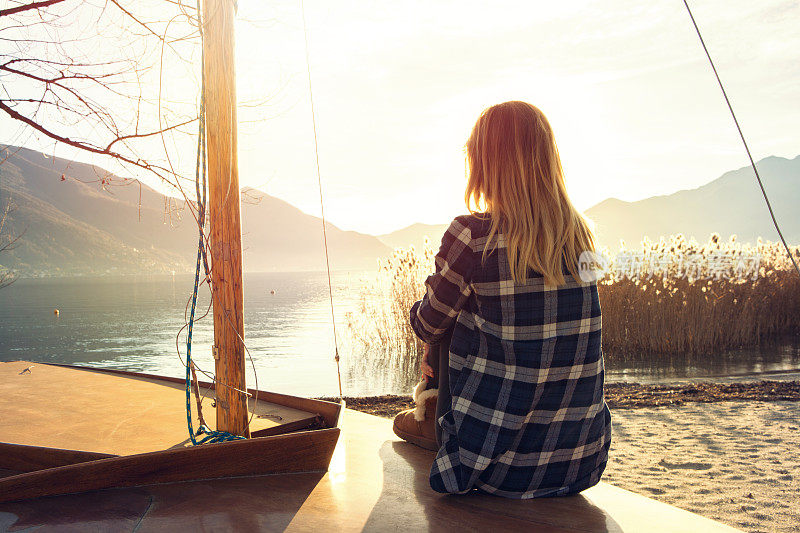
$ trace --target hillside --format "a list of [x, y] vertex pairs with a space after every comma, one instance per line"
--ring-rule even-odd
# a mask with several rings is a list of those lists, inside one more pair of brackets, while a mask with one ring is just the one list
[[[735, 233], [739, 242], [754, 242], [759, 236], [766, 240], [775, 241], [779, 239], [750, 166], [729, 172], [698, 188], [631, 202], [610, 198], [599, 203], [587, 210], [586, 214], [596, 225], [596, 233], [599, 245], [617, 249], [621, 238], [629, 246], [635, 246], [646, 236], [653, 240], [672, 234], [681, 233], [705, 242], [714, 231], [727, 239]], [[788, 241], [793, 244], [800, 244], [800, 218], [797, 213], [797, 207], [800, 203], [800, 156], [790, 159], [772, 156], [761, 160], [757, 165], [781, 228]], [[389, 247], [420, 246], [425, 235], [429, 236], [432, 245], [436, 248], [447, 225], [414, 224], [400, 230], [377, 237]]]
[[427, 224], [417, 223], [412, 225], [388, 234], [379, 235], [378, 239], [391, 248], [406, 248], [412, 244], [416, 249], [421, 249], [424, 244], [426, 236], [431, 247], [437, 250], [441, 242], [441, 239], [449, 224]]
[[[51, 157], [29, 149], [10, 147], [1, 150], [6, 159], [0, 166], [0, 205], [10, 198], [17, 207], [8, 225], [12, 233], [25, 233], [18, 246], [0, 256], [0, 264], [25, 276], [152, 273], [192, 270], [196, 238], [195, 225], [183, 202], [163, 195], [144, 185], [125, 181], [98, 167]], [[770, 241], [778, 239], [751, 168], [745, 167], [727, 173], [698, 188], [632, 202], [610, 198], [594, 206], [585, 213], [595, 222], [599, 245], [616, 249], [621, 238], [631, 247], [647, 236], [656, 241], [660, 236], [680, 233], [704, 242], [713, 231], [727, 238], [736, 233], [740, 242], [754, 242], [759, 236]], [[325, 270], [320, 219], [305, 213], [285, 202], [253, 189], [246, 189], [242, 206], [244, 265], [246, 271]], [[447, 225], [416, 224], [378, 237], [340, 229], [329, 223], [327, 227], [332, 269], [337, 270], [374, 270], [378, 258], [387, 256], [394, 247], [421, 247], [425, 235], [436, 250]], [[792, 160], [770, 156], [757, 163], [785, 236], [792, 243], [800, 243], [800, 221], [795, 212], [800, 200], [800, 155]], [[111, 184], [103, 188], [101, 178]]]
[[[586, 213], [597, 225], [597, 233], [600, 244], [616, 250], [622, 238], [628, 246], [636, 245], [645, 235], [654, 240], [663, 235], [680, 233], [704, 242], [712, 232], [720, 233], [725, 239], [735, 233], [739, 242], [754, 242], [759, 237], [774, 241], [778, 238], [751, 167], [744, 167], [725, 174], [701, 187], [633, 202], [626, 202], [616, 199], [608, 199], [590, 208]], [[790, 159], [772, 156], [761, 160], [757, 165], [777, 218], [786, 239], [793, 244], [800, 243], [800, 218], [797, 214], [797, 207], [800, 203], [800, 156]]]
[[[195, 224], [183, 202], [163, 195], [146, 186], [123, 180], [98, 167], [51, 157], [25, 148], [7, 147], [2, 154], [9, 157], [0, 166], [0, 201], [4, 205], [9, 197], [17, 207], [11, 217], [9, 230], [16, 234], [25, 232], [17, 247], [0, 257], [0, 265], [17, 270], [21, 276], [153, 273], [192, 270], [196, 243]], [[285, 202], [255, 190], [248, 190], [242, 206], [244, 265], [246, 271], [324, 270], [325, 266], [320, 219], [304, 213]], [[346, 232], [329, 223], [327, 228], [332, 268], [336, 270], [374, 269], [378, 259], [391, 251], [375, 237], [354, 232]], [[100, 178], [110, 180], [110, 185], [102, 186]]]
[[[325, 262], [321, 219], [308, 215], [288, 203], [253, 189], [246, 189], [248, 198], [255, 198], [242, 203], [244, 260], [246, 270], [255, 271], [310, 270], [325, 270]], [[344, 231], [329, 222], [326, 228], [332, 270], [376, 270], [377, 259], [389, 255], [390, 249], [373, 236], [351, 231]], [[288, 269], [283, 265], [291, 265]]]

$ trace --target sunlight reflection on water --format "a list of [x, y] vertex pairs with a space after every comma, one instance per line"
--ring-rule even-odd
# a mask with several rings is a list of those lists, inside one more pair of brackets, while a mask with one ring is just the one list
[[[192, 286], [192, 278], [186, 277], [96, 278], [21, 280], [0, 292], [0, 360], [27, 360], [96, 366], [182, 377], [185, 369], [176, 354], [175, 336], [184, 323], [184, 311]], [[322, 273], [265, 273], [245, 275], [245, 337], [258, 374], [247, 363], [247, 382], [264, 390], [310, 396], [335, 396], [338, 392], [326, 274]], [[606, 360], [607, 380], [653, 382], [699, 377], [800, 369], [800, 349], [796, 344], [754, 350], [743, 350], [719, 356], [690, 359], [658, 356], [654, 358], [623, 361]], [[360, 291], [375, 275], [371, 273], [334, 274], [334, 292], [345, 396], [409, 392], [402, 389], [402, 380], [386, 371], [379, 375], [367, 375], [363, 348], [350, 344], [345, 314], [357, 310]], [[196, 323], [193, 335], [193, 356], [200, 368], [213, 372], [211, 351], [213, 324], [210, 316]], [[201, 316], [209, 304], [207, 290], [199, 298], [198, 309]], [[185, 354], [185, 330], [180, 343], [181, 354]], [[759, 379], [770, 379], [769, 373]]]
[[[184, 309], [192, 287], [192, 279], [188, 277], [153, 277], [149, 278], [96, 278], [20, 280], [0, 294], [0, 360], [22, 359], [123, 369], [181, 377], [185, 371], [176, 354], [175, 336], [184, 323]], [[256, 365], [259, 388], [301, 395], [334, 395], [338, 392], [326, 276], [322, 273], [266, 273], [245, 275], [245, 340]], [[334, 292], [340, 348], [343, 358], [349, 354], [345, 324], [338, 323], [347, 311], [352, 310], [362, 283], [360, 274], [334, 274]], [[213, 372], [211, 349], [213, 338], [213, 321], [210, 316], [196, 323], [193, 335], [193, 357], [201, 368]], [[348, 393], [376, 393], [363, 376], [346, 375], [342, 378], [348, 386]], [[209, 302], [207, 291], [200, 293], [198, 304], [199, 315], [204, 314]], [[249, 386], [256, 385], [252, 368], [248, 361], [247, 378]], [[180, 342], [181, 354], [185, 354], [185, 329]], [[61, 310], [58, 318], [52, 314], [55, 308]]]

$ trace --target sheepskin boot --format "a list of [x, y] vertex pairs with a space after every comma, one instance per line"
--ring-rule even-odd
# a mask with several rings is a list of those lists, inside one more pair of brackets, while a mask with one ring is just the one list
[[438, 389], [425, 389], [427, 383], [423, 380], [414, 388], [413, 399], [415, 403], [415, 408], [400, 412], [394, 419], [393, 430], [397, 436], [411, 443], [430, 450], [438, 451], [439, 447], [436, 441], [435, 429], [436, 421], [436, 413], [438, 394]]

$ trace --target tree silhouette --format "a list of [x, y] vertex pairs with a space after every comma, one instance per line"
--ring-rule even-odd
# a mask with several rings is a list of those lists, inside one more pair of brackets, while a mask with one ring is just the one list
[[68, 146], [101, 159], [110, 159], [138, 175], [144, 171], [180, 189], [180, 171], [174, 167], [169, 151], [175, 149], [177, 134], [194, 135], [192, 124], [197, 120], [196, 102], [197, 88], [182, 99], [167, 98], [164, 85], [175, 83], [174, 73], [166, 71], [181, 61], [192, 68], [192, 56], [198, 47], [197, 9], [178, 1], [164, 0], [156, 2], [111, 0], [99, 2], [80, 0], [41, 0], [0, 9], [0, 111], [18, 126], [16, 138], [22, 140], [31, 136], [54, 145]]
[[[19, 146], [34, 144], [84, 153], [89, 159], [112, 164], [131, 176], [117, 183], [98, 178], [98, 186], [107, 189], [115, 185], [127, 185], [145, 174], [155, 177], [178, 191], [186, 201], [182, 204], [196, 217], [196, 205], [183, 194], [180, 159], [178, 152], [196, 142], [199, 53], [199, 28], [197, 7], [174, 0], [49, 0], [12, 2], [10, 7], [0, 9], [0, 115], [3, 126], [3, 143]], [[9, 200], [0, 210], [0, 253], [12, 249], [22, 236], [9, 234], [14, 204]], [[14, 274], [6, 270], [0, 273], [0, 287], [11, 284]], [[176, 216], [173, 206], [165, 205], [166, 217]], [[15, 151], [8, 146], [0, 165]]]

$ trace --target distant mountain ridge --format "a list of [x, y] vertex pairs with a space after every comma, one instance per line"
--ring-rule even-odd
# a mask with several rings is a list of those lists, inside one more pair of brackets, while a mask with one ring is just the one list
[[[734, 233], [738, 241], [754, 243], [761, 236], [764, 240], [777, 241], [778, 237], [752, 169], [748, 166], [724, 174], [718, 178], [697, 188], [631, 202], [611, 198], [599, 203], [586, 211], [587, 216], [596, 223], [596, 233], [600, 244], [613, 250], [618, 248], [621, 238], [629, 248], [637, 246], [644, 236], [656, 241], [662, 236], [681, 233], [704, 243], [713, 232], [719, 233], [726, 240]], [[800, 202], [800, 156], [790, 159], [772, 156], [757, 161], [757, 166], [781, 229], [789, 244], [800, 244], [800, 218], [797, 213]]]
[[[777, 242], [778, 237], [751, 167], [747, 166], [726, 173], [714, 180], [697, 188], [631, 202], [609, 198], [588, 209], [585, 214], [594, 222], [598, 246], [617, 250], [622, 239], [628, 247], [636, 247], [645, 236], [656, 241], [662, 236], [681, 233], [704, 243], [714, 231], [726, 239], [736, 233], [738, 242], [754, 244], [758, 237]], [[800, 244], [800, 217], [797, 212], [800, 205], [800, 156], [790, 159], [770, 155], [756, 163], [782, 231], [790, 244]], [[447, 224], [414, 224], [400, 230], [378, 236], [389, 247], [421, 246], [425, 235], [436, 250]]]
[[449, 224], [430, 224], [416, 223], [409, 226], [388, 234], [379, 235], [378, 239], [391, 248], [406, 248], [413, 245], [416, 249], [420, 250], [425, 244], [426, 238], [430, 247], [438, 250], [441, 242], [441, 239]]
[[[163, 195], [144, 185], [119, 186], [125, 182], [99, 167], [53, 158], [30, 149], [0, 146], [0, 207], [10, 198], [17, 207], [8, 225], [11, 233], [25, 233], [15, 249], [0, 254], [0, 266], [17, 270], [21, 276], [32, 276], [188, 272], [193, 268], [196, 242], [196, 225], [180, 201]], [[595, 222], [598, 245], [616, 249], [621, 238], [630, 247], [636, 247], [644, 235], [655, 241], [661, 236], [680, 233], [704, 242], [715, 231], [725, 239], [735, 233], [740, 242], [754, 242], [758, 237], [775, 241], [777, 236], [750, 166], [729, 172], [697, 188], [631, 202], [612, 198], [602, 201], [585, 212]], [[307, 214], [281, 200], [252, 189], [245, 189], [242, 206], [244, 263], [245, 271], [325, 270], [320, 219]], [[327, 232], [333, 270], [370, 270], [395, 247], [422, 247], [425, 236], [436, 250], [448, 224], [416, 224], [378, 237], [340, 229], [328, 223]], [[800, 156], [790, 159], [772, 156], [761, 160], [757, 164], [781, 227], [790, 244], [800, 244], [800, 218], [796, 215], [800, 199]], [[98, 180], [111, 177], [111, 185], [104, 189]]]
[[[196, 225], [189, 212], [183, 208], [183, 202], [163, 195], [143, 184], [127, 183], [99, 167], [46, 156], [38, 152], [24, 148], [0, 147], [0, 157], [6, 160], [0, 165], [0, 200], [3, 206], [10, 197], [17, 208], [10, 217], [9, 229], [13, 234], [25, 233], [16, 248], [0, 255], [0, 265], [16, 270], [22, 276], [165, 273], [192, 270], [196, 251]], [[245, 271], [325, 270], [325, 263], [320, 219], [305, 213], [285, 202], [253, 189], [244, 189], [246, 200], [241, 204]], [[377, 258], [387, 255], [391, 250], [373, 236], [340, 229], [331, 224], [326, 224], [332, 268], [336, 270], [375, 269]], [[100, 178], [110, 178], [111, 184], [103, 189]]]

